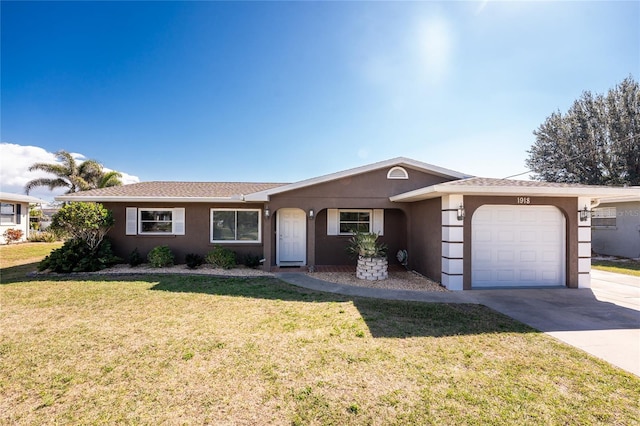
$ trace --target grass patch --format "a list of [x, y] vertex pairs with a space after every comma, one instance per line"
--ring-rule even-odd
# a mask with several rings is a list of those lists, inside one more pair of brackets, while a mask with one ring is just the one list
[[4, 284], [14, 282], [27, 280], [27, 274], [37, 270], [38, 263], [53, 250], [62, 246], [63, 242], [46, 243], [22, 243], [7, 245], [0, 245], [0, 283]]
[[0, 350], [0, 424], [282, 424], [287, 425], [332, 424], [351, 425], [394, 424], [637, 424], [640, 417], [640, 379], [482, 306], [418, 303], [341, 297], [294, 287], [272, 278], [251, 279], [158, 275], [116, 279], [92, 277], [35, 280], [1, 286]]
[[640, 276], [640, 261], [631, 260], [627, 259], [621, 260], [600, 260], [592, 259], [591, 264], [593, 269], [595, 269], [629, 275], [636, 276]]

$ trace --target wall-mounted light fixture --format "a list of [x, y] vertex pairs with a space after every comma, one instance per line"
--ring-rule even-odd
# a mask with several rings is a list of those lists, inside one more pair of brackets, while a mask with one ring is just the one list
[[313, 219], [314, 217], [314, 211], [315, 210], [311, 209], [309, 211], [309, 219]]
[[270, 211], [267, 205], [264, 210], [264, 215], [267, 219], [270, 215]]
[[465, 210], [463, 205], [461, 203], [457, 210], [457, 220], [461, 221], [464, 220], [465, 216]]
[[582, 210], [580, 210], [580, 215], [579, 217], [581, 222], [587, 221], [589, 218], [591, 212], [588, 209], [586, 204]]

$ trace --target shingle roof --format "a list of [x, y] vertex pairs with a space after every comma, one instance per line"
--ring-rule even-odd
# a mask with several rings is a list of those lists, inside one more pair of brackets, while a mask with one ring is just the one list
[[474, 177], [441, 183], [390, 197], [391, 202], [411, 202], [433, 198], [448, 194], [501, 196], [514, 195], [573, 197], [589, 197], [596, 198], [628, 196], [637, 196], [640, 192], [637, 188], [626, 188], [564, 183], [557, 183], [534, 181]]
[[[511, 187], [534, 188], [593, 188], [598, 186], [569, 183], [560, 183], [536, 181], [519, 180], [476, 177], [462, 179], [443, 183], [439, 185], [453, 186], [486, 187]], [[602, 188], [606, 188], [604, 185]]]
[[222, 198], [241, 198], [242, 195], [261, 191], [284, 185], [286, 183], [261, 183], [239, 182], [189, 182], [151, 181], [79, 192], [68, 194], [58, 198], [63, 199], [111, 199], [112, 197], [135, 198], [164, 199], [195, 198], [211, 199]]

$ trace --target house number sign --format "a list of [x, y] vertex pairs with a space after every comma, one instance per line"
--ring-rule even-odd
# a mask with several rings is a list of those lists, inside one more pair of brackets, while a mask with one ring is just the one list
[[531, 199], [530, 197], [518, 196], [520, 197], [516, 197], [516, 200], [517, 204], [527, 205], [531, 204]]

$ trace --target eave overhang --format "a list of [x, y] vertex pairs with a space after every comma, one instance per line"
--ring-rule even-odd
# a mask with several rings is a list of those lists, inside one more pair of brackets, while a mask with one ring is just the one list
[[449, 183], [444, 183], [430, 186], [389, 197], [391, 202], [413, 202], [430, 199], [452, 194], [486, 196], [535, 196], [558, 197], [584, 197], [602, 199], [609, 197], [619, 197], [636, 196], [640, 195], [640, 190], [633, 188], [603, 187], [597, 186], [581, 186], [577, 187], [567, 186], [559, 187], [508, 185], [485, 186], [461, 185], [452, 185]]

